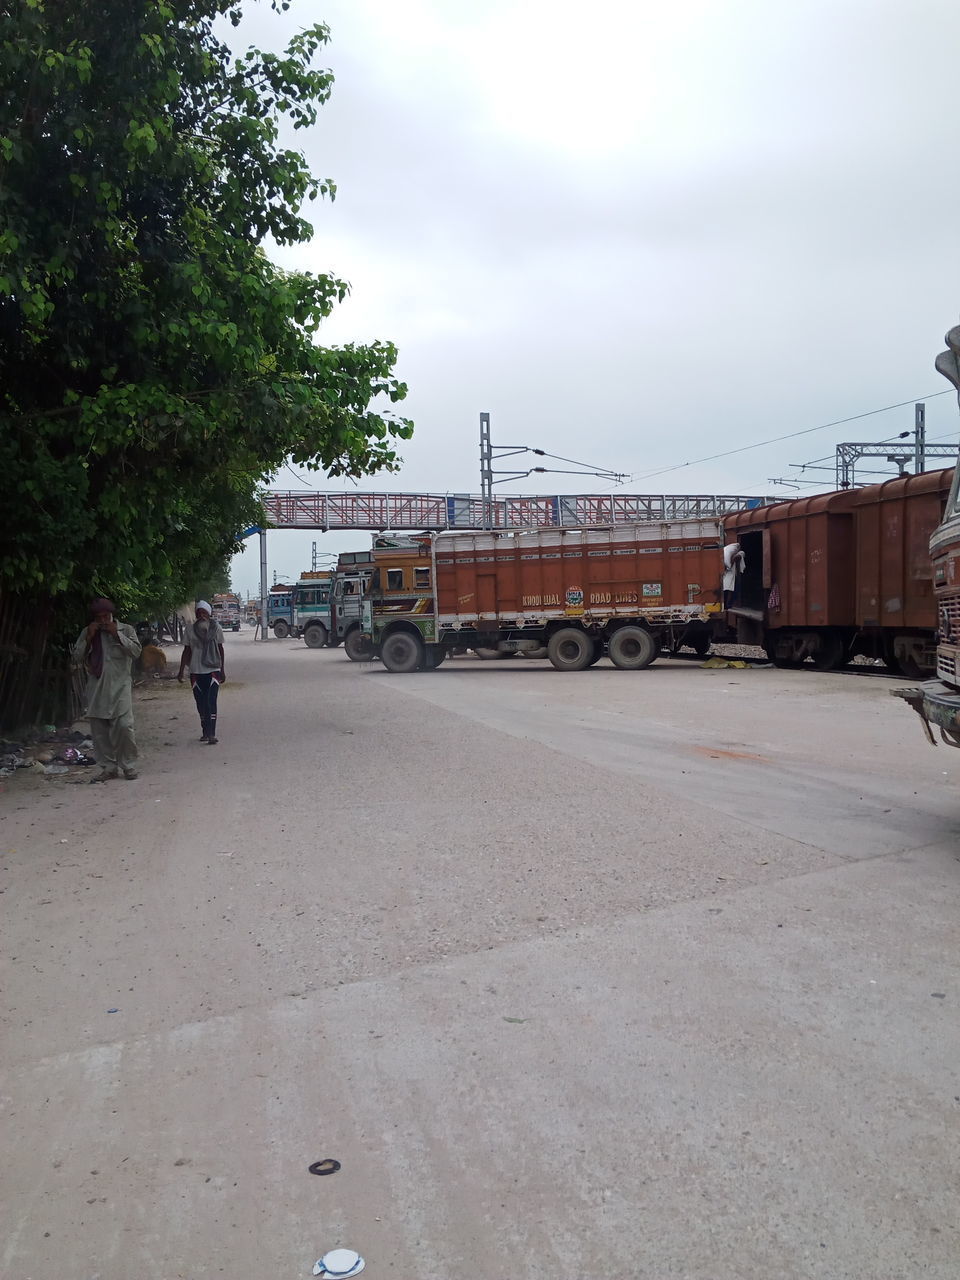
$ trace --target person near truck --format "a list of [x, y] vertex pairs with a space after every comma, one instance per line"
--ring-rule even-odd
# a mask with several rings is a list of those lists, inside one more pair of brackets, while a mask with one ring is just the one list
[[223, 633], [220, 624], [213, 619], [211, 605], [203, 599], [196, 604], [194, 622], [186, 625], [184, 644], [177, 680], [183, 682], [185, 668], [189, 666], [190, 681], [201, 722], [202, 735], [200, 741], [208, 745], [217, 745], [217, 708], [219, 687], [225, 682], [225, 673]]
[[722, 586], [724, 608], [729, 608], [733, 605], [737, 590], [739, 577], [745, 570], [745, 556], [738, 541], [724, 546], [723, 555], [724, 570]]
[[87, 674], [85, 697], [95, 759], [100, 768], [90, 781], [102, 783], [122, 775], [127, 781], [138, 778], [138, 750], [135, 738], [132, 699], [132, 665], [141, 653], [141, 645], [134, 627], [117, 621], [115, 605], [109, 599], [99, 598], [92, 601], [90, 607], [91, 621], [80, 634], [72, 649], [73, 661], [83, 666]]

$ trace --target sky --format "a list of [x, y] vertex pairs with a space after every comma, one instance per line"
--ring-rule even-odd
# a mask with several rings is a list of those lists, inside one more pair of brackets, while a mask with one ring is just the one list
[[[338, 275], [353, 292], [320, 332], [325, 345], [388, 338], [399, 347], [398, 373], [411, 388], [401, 411], [417, 424], [398, 474], [360, 480], [358, 490], [477, 492], [479, 412], [490, 411], [493, 441], [532, 446], [629, 475], [622, 492], [798, 494], [833, 488], [832, 451], [839, 441], [885, 439], [914, 424], [911, 406], [699, 465], [699, 458], [949, 389], [932, 365], [960, 312], [960, 279], [955, 230], [960, 204], [957, 69], [960, 9], [953, 0], [810, 0], [790, 6], [763, 0], [596, 0], [591, 6], [548, 0], [296, 0], [287, 15], [247, 0], [247, 19], [230, 42], [280, 50], [293, 31], [320, 19], [332, 28], [321, 62], [336, 74], [334, 94], [312, 130], [291, 135], [317, 175], [337, 181], [336, 202], [308, 206], [316, 233], [309, 244], [268, 251], [283, 266]], [[289, 580], [310, 567], [313, 541], [321, 557], [369, 546], [369, 535], [275, 531], [268, 536], [270, 575]], [[499, 487], [502, 492], [600, 492], [611, 486], [591, 476], [536, 476]], [[927, 438], [957, 439], [959, 414], [953, 393], [927, 400]], [[348, 483], [289, 468], [277, 475], [276, 488], [344, 490]], [[245, 593], [260, 580], [256, 538], [233, 565], [233, 585]], [[818, 482], [795, 490], [773, 484], [775, 477]], [[831, 470], [802, 473], [792, 466], [817, 459]]]

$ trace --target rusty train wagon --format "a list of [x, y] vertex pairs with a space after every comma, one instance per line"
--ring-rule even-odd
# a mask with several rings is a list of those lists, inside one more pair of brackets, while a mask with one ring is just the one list
[[614, 664], [623, 669], [642, 669], [692, 628], [702, 627], [706, 641], [708, 621], [718, 612], [722, 566], [719, 521], [648, 522], [601, 528], [558, 528], [528, 531], [437, 534], [432, 543], [432, 593], [418, 600], [416, 610], [404, 613], [384, 599], [371, 601], [369, 624], [374, 650], [392, 672], [435, 668], [451, 650], [464, 648], [545, 654], [559, 671], [577, 671], [593, 665], [606, 649]]
[[872, 486], [808, 497], [735, 514], [724, 519], [724, 543], [739, 541], [747, 564], [726, 614], [740, 644], [762, 645], [775, 665], [789, 668], [811, 662], [816, 669], [829, 670], [860, 654], [883, 659], [890, 668], [916, 679], [934, 668], [937, 619], [928, 551], [930, 537], [940, 522], [954, 472], [950, 469], [894, 479]]

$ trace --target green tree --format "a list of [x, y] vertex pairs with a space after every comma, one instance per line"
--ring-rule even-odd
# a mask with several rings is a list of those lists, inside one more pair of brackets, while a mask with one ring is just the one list
[[313, 230], [300, 214], [305, 201], [336, 194], [333, 182], [312, 176], [301, 153], [283, 144], [282, 130], [310, 128], [332, 88], [332, 74], [313, 65], [329, 34], [317, 24], [296, 35], [282, 55], [251, 49], [236, 57], [218, 35], [218, 22], [241, 20], [234, 0], [14, 0], [2, 6], [0, 58], [0, 481], [9, 551], [0, 561], [0, 592], [61, 599], [65, 607], [94, 588], [119, 594], [126, 608], [168, 607], [218, 571], [243, 530], [261, 519], [258, 491], [285, 458], [334, 475], [359, 475], [397, 466], [395, 447], [413, 428], [389, 409], [407, 390], [394, 376], [395, 350], [389, 342], [331, 348], [317, 342], [317, 331], [348, 287], [330, 276], [285, 272], [272, 263], [261, 245], [306, 242]]

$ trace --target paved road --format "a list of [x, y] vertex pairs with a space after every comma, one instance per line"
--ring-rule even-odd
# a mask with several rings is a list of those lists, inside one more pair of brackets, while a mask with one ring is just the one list
[[[2, 1194], [6, 1221], [0, 1271], [6, 1280], [307, 1276], [322, 1251], [342, 1244], [364, 1253], [368, 1275], [424, 1280], [573, 1280], [582, 1277], [712, 1280], [953, 1280], [959, 1268], [960, 1088], [960, 753], [930, 747], [884, 677], [706, 669], [669, 661], [637, 675], [600, 667], [564, 676], [541, 664], [450, 661], [437, 672], [400, 678], [286, 641], [254, 645], [247, 634], [228, 637], [231, 681], [222, 692], [222, 745], [201, 747], [189, 691], [166, 682], [148, 689], [137, 708], [146, 764], [140, 781], [87, 788], [19, 777], [0, 794], [5, 965]], [[333, 1177], [310, 1177], [307, 1165], [329, 1155], [343, 1162]]]

